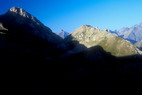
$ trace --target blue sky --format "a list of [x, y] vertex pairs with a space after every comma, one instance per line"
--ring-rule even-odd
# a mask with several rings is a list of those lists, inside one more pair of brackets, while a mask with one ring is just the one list
[[129, 27], [135, 24], [142, 22], [142, 0], [0, 0], [0, 14], [1, 14], [5, 13], [8, 9], [14, 6], [20, 7], [24, 9], [36, 17], [47, 26], [51, 28], [54, 32], [57, 32], [61, 30], [62, 29], [66, 31], [71, 32], [75, 30], [77, 28], [85, 24], [91, 25], [95, 27], [99, 27], [101, 29], [109, 29], [113, 30], [118, 29], [124, 27]]

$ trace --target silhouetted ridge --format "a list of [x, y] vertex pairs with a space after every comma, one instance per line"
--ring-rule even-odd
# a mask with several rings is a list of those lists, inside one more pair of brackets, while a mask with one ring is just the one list
[[[54, 33], [53, 33], [51, 29], [45, 26], [38, 20], [33, 16], [21, 8], [12, 7], [6, 14], [0, 16], [0, 30], [1, 28], [0, 37], [1, 41], [0, 42], [0, 48], [5, 50], [0, 50], [4, 52], [0, 54], [2, 55], [5, 51], [5, 55], [7, 51], [7, 53], [12, 53], [9, 55], [13, 55], [12, 54], [16, 56], [21, 53], [21, 56], [25, 54], [27, 54], [27, 56], [31, 56], [31, 60], [33, 55], [36, 56], [41, 56], [41, 57], [46, 55], [55, 56], [61, 51], [62, 51], [62, 49], [60, 45], [62, 45], [63, 41], [63, 39]], [[56, 51], [56, 55], [55, 53]], [[4, 57], [3, 59], [5, 59]], [[12, 57], [11, 58], [12, 60]]]
[[[33, 16], [21, 8], [18, 8], [14, 7], [10, 9], [6, 14], [1, 16], [2, 19], [0, 19], [2, 23], [3, 25], [4, 23], [4, 27], [8, 28], [12, 28], [12, 27], [16, 29], [18, 29], [18, 26], [21, 30], [23, 27], [23, 31], [31, 33], [41, 38], [43, 38], [43, 39], [48, 41], [49, 40], [53, 42], [54, 43], [56, 43], [60, 41], [60, 43], [62, 39], [60, 37], [56, 36], [56, 34], [52, 32], [53, 31], [49, 28], [45, 26], [38, 20]], [[11, 24], [13, 24], [12, 26], [8, 26]], [[55, 40], [57, 41], [54, 41]]]

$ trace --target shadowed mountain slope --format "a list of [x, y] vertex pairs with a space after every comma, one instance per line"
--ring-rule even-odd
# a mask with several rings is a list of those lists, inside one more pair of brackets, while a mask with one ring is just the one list
[[60, 46], [63, 42], [63, 39], [51, 31], [51, 29], [45, 26], [38, 20], [35, 17], [28, 13], [24, 10], [20, 8], [13, 7], [5, 14], [0, 16], [0, 49], [3, 53], [1, 53], [1, 56], [3, 56], [3, 54], [9, 53], [14, 56], [14, 55], [17, 56], [16, 53], [18, 54], [21, 53], [21, 55], [25, 55], [23, 54], [30, 55], [49, 56], [56, 56], [61, 49]]

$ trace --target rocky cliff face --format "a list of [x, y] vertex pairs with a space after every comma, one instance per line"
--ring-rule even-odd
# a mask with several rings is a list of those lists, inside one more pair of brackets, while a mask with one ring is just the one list
[[[95, 46], [101, 46], [105, 51], [109, 52], [113, 55], [118, 56], [125, 56], [138, 54], [140, 53], [138, 49], [128, 41], [125, 40], [113, 34], [112, 34], [105, 30], [101, 30], [97, 28], [92, 27], [88, 25], [83, 25], [85, 26], [82, 26], [76, 30], [72, 33], [71, 33], [70, 37], [67, 37], [66, 41], [78, 41], [80, 45], [81, 44], [87, 47], [88, 48]], [[76, 48], [76, 47], [77, 46], [73, 47]]]

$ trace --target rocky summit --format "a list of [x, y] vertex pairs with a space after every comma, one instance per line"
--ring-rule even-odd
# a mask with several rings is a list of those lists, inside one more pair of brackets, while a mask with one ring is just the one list
[[[70, 33], [72, 34], [66, 38], [66, 41], [78, 41], [80, 45], [81, 44], [88, 48], [95, 46], [100, 46], [106, 51], [111, 53], [112, 55], [117, 56], [126, 56], [131, 55], [140, 54], [140, 51], [132, 44], [128, 41], [121, 38], [113, 34], [108, 32], [108, 30], [101, 30], [97, 28], [93, 27], [89, 25], [84, 25], [82, 26], [74, 31], [74, 32]], [[76, 48], [76, 47], [77, 46], [73, 47]]]
[[62, 38], [64, 39], [65, 38], [69, 35], [69, 33], [63, 30], [62, 30], [56, 34], [58, 35]]
[[13, 8], [9, 8], [11, 9], [7, 12], [11, 13], [12, 12], [18, 15], [29, 18], [34, 19], [34, 17], [30, 14], [26, 12], [26, 11], [21, 8], [15, 7], [11, 7]]

